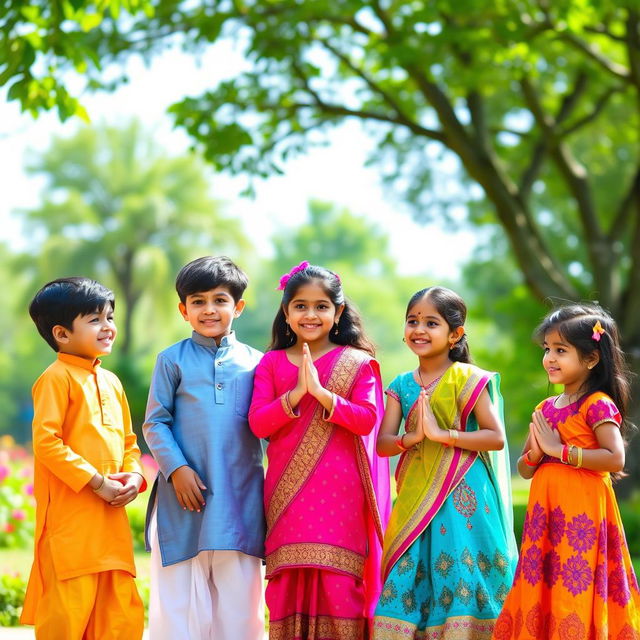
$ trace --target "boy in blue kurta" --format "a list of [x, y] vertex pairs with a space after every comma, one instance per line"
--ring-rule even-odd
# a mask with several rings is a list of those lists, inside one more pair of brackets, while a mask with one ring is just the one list
[[179, 273], [175, 284], [180, 300], [179, 311], [193, 329], [192, 336], [159, 353], [151, 382], [143, 434], [160, 468], [151, 496], [147, 516], [147, 544], [151, 551], [151, 588], [149, 624], [150, 640], [258, 640], [264, 636], [264, 618], [261, 559], [264, 554], [263, 472], [261, 442], [250, 432], [247, 417], [253, 386], [254, 370], [262, 354], [237, 340], [231, 324], [244, 308], [242, 296], [247, 285], [246, 275], [227, 257], [202, 257], [187, 264]]

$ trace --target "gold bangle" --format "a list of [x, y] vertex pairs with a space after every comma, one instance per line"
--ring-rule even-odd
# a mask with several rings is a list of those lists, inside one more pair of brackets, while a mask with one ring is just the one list
[[404, 446], [403, 441], [404, 435], [407, 435], [404, 432], [401, 436], [397, 436], [395, 440], [396, 447], [397, 446], [403, 452], [408, 450], [408, 448]]
[[577, 461], [576, 468], [580, 468], [582, 467], [583, 459], [583, 448], [577, 447]]
[[93, 489], [94, 492], [98, 492], [103, 486], [105, 482], [105, 477], [106, 476], [102, 475], [102, 481], [99, 486]]
[[450, 440], [449, 444], [451, 445], [457, 441], [459, 437], [459, 433], [457, 430], [453, 429], [449, 429], [449, 436]]

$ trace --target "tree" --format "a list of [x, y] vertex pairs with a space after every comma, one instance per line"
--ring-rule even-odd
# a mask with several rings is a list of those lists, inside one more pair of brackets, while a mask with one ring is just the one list
[[[287, 157], [323, 140], [323, 132], [350, 117], [362, 121], [378, 144], [371, 159], [416, 208], [416, 216], [455, 222], [460, 210], [466, 223], [499, 223], [525, 283], [536, 297], [569, 300], [597, 297], [617, 318], [634, 369], [640, 372], [640, 124], [640, 3], [636, 0], [520, 0], [516, 2], [469, 0], [406, 3], [401, 0], [348, 0], [338, 3], [321, 0], [215, 0], [205, 6], [183, 0], [155, 0], [151, 18], [104, 22], [96, 27], [95, 49], [100, 60], [125, 52], [154, 52], [178, 34], [188, 46], [203, 47], [230, 33], [246, 44], [246, 55], [253, 68], [199, 96], [186, 98], [171, 109], [178, 124], [185, 127], [217, 169], [262, 176], [280, 170]], [[452, 165], [462, 178], [462, 186], [442, 187], [443, 168]], [[636, 440], [636, 452], [629, 459], [640, 459], [640, 441]]]
[[219, 214], [217, 203], [211, 197], [205, 167], [192, 155], [169, 157], [137, 122], [124, 127], [83, 128], [70, 138], [56, 138], [45, 153], [33, 159], [28, 170], [47, 179], [41, 206], [22, 213], [35, 245], [23, 260], [23, 271], [30, 272], [38, 282], [50, 277], [83, 274], [102, 280], [116, 291], [119, 322], [122, 331], [119, 340], [119, 352], [125, 360], [133, 355], [134, 336], [133, 319], [140, 304], [147, 298], [153, 298], [156, 305], [174, 295], [169, 285], [184, 262], [197, 255], [247, 248], [247, 243], [236, 226]]

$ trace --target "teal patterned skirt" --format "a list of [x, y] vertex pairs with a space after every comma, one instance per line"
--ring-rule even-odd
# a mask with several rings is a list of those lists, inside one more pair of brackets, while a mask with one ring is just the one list
[[459, 485], [449, 496], [431, 523], [394, 565], [385, 583], [375, 612], [373, 638], [377, 640], [391, 640], [413, 638], [443, 638], [488, 639], [511, 586], [517, 561], [517, 557], [509, 557], [508, 545], [500, 518], [498, 498], [482, 459], [477, 458]]

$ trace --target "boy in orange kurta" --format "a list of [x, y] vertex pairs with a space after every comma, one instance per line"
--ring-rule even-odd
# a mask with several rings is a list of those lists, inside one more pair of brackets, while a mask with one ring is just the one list
[[136, 640], [142, 637], [145, 612], [134, 582], [135, 573], [132, 539], [124, 505], [133, 500], [145, 486], [139, 461], [139, 451], [122, 385], [114, 374], [101, 368], [99, 357], [110, 353], [117, 331], [113, 321], [114, 299], [112, 292], [95, 281], [85, 278], [65, 278], [48, 283], [34, 297], [28, 310], [41, 335], [58, 354], [57, 360], [44, 371], [33, 386], [34, 418], [33, 422], [34, 474], [34, 494], [37, 502], [34, 559], [21, 618], [22, 623], [35, 625], [36, 638], [50, 640]]

